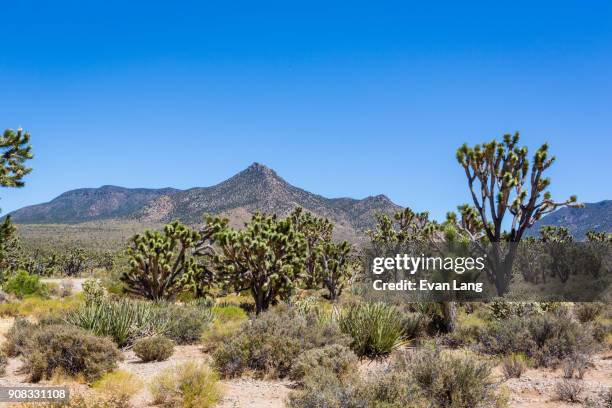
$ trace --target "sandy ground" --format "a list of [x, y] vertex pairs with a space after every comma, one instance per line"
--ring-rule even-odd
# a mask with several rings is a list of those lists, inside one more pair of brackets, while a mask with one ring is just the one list
[[45, 278], [41, 279], [42, 283], [61, 285], [65, 281], [72, 283], [72, 293], [78, 293], [82, 292], [82, 284], [87, 280], [92, 278]]
[[[555, 385], [563, 379], [561, 370], [529, 369], [521, 378], [504, 381], [498, 367], [494, 372], [495, 380], [502, 382], [510, 391], [510, 408], [562, 408], [586, 406], [582, 404], [568, 404], [555, 400]], [[246, 378], [221, 381], [224, 395], [217, 407], [221, 408], [282, 408], [291, 388], [291, 383], [287, 381], [269, 381]], [[210, 362], [210, 356], [202, 353], [199, 346], [177, 346], [173, 355], [164, 362], [140, 363], [132, 351], [124, 352], [125, 360], [119, 363], [119, 369], [133, 373], [146, 383], [152, 382], [156, 374], [165, 369], [190, 361]], [[584, 388], [581, 396], [582, 400], [593, 397], [612, 387], [612, 352], [606, 352], [595, 356], [592, 367], [581, 382]], [[21, 386], [28, 385], [26, 376], [18, 372], [22, 364], [19, 359], [10, 358], [5, 376], [0, 377], [0, 386]], [[151, 407], [151, 394], [146, 387], [141, 392], [133, 397], [132, 402], [135, 408]], [[385, 362], [361, 363], [360, 372], [364, 375], [376, 375], [377, 370], [384, 368]], [[13, 319], [0, 319], [0, 341], [3, 341], [3, 336], [12, 324]], [[82, 384], [70, 384], [80, 390], [87, 390], [87, 386]], [[0, 407], [7, 406], [1, 403]]]

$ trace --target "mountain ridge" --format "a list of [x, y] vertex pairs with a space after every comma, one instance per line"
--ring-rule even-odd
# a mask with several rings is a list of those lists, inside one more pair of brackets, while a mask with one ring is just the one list
[[328, 198], [306, 191], [287, 182], [272, 169], [256, 161], [244, 170], [217, 184], [207, 187], [195, 187], [183, 190], [168, 187], [163, 189], [129, 188], [107, 185], [97, 188], [86, 188], [67, 191], [49, 202], [25, 207], [10, 213], [14, 222], [20, 224], [65, 224], [85, 222], [95, 220], [134, 220], [149, 223], [162, 223], [177, 219], [190, 224], [200, 223], [204, 213], [220, 214], [243, 221], [254, 212], [275, 213], [283, 217], [298, 205], [320, 216], [326, 217], [334, 222], [342, 235], [354, 235], [373, 226], [376, 212], [391, 213], [401, 208], [384, 195], [369, 196], [362, 199], [355, 199], [346, 197]]
[[592, 203], [585, 203], [584, 208], [575, 208], [563, 207], [547, 215], [538, 221], [531, 227], [527, 233], [528, 236], [538, 236], [540, 227], [548, 225], [555, 226], [562, 226], [568, 228], [572, 235], [578, 240], [585, 240], [587, 231], [592, 230], [599, 232], [612, 232], [612, 200], [603, 200], [603, 201]]

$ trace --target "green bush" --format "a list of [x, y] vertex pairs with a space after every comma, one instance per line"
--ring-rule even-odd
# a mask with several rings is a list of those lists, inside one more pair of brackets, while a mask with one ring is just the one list
[[180, 366], [168, 369], [157, 376], [152, 383], [151, 390], [155, 404], [165, 408], [211, 408], [217, 403], [221, 396], [221, 392], [218, 383], [218, 375], [208, 367], [191, 362]]
[[493, 392], [492, 384], [489, 379], [491, 368], [488, 364], [468, 355], [462, 356], [444, 353], [437, 349], [432, 350], [422, 350], [412, 357], [409, 365], [411, 375], [415, 383], [427, 398], [435, 407], [446, 408], [471, 408], [481, 406], [487, 402], [496, 400], [497, 396]]
[[312, 315], [302, 315], [295, 310], [285, 305], [280, 305], [243, 324], [239, 330], [218, 347], [213, 356], [215, 366], [222, 376], [227, 377], [239, 376], [247, 368], [252, 370], [259, 375], [267, 375], [273, 377], [284, 377], [288, 375], [297, 357], [303, 352], [307, 350], [332, 344], [348, 345], [348, 339], [340, 331], [337, 325], [332, 320], [322, 320]]
[[42, 379], [51, 377], [55, 371], [59, 369], [65, 374], [73, 376], [83, 375], [86, 380], [91, 381], [95, 380], [105, 373], [116, 367], [116, 362], [122, 358], [121, 354], [109, 339], [97, 337], [84, 330], [75, 327], [64, 325], [50, 325], [39, 327], [34, 333], [31, 339], [27, 341], [23, 351], [24, 365], [24, 371], [30, 374], [31, 382], [37, 382]]
[[587, 327], [564, 317], [560, 317], [549, 314], [531, 316], [527, 318], [513, 318], [500, 322], [495, 322], [480, 336], [478, 349], [485, 353], [497, 355], [505, 355], [509, 353], [522, 353], [531, 358], [536, 366], [554, 366], [569, 356], [580, 354], [591, 355], [595, 349], [596, 345], [591, 330]]
[[20, 270], [10, 277], [4, 285], [4, 290], [9, 293], [11, 293], [20, 298], [34, 295], [43, 296], [47, 296], [47, 287], [40, 281], [40, 277], [36, 275], [29, 275], [26, 271]]
[[365, 303], [356, 305], [341, 314], [339, 321], [341, 331], [351, 337], [352, 341], [350, 345], [353, 351], [360, 357], [377, 358], [387, 355], [406, 342], [404, 330], [404, 321], [400, 312], [393, 307], [380, 302], [378, 303]]
[[287, 402], [288, 408], [328, 408], [371, 407], [370, 400], [371, 399], [359, 392], [364, 387], [359, 379], [353, 377], [342, 379], [338, 378], [333, 372], [321, 368], [304, 378], [303, 387], [290, 393]]
[[137, 340], [134, 344], [133, 349], [137, 357], [144, 362], [159, 361], [167, 360], [174, 352], [174, 343], [168, 338], [161, 336], [155, 336], [153, 337], [145, 338]]
[[301, 354], [297, 359], [291, 370], [290, 377], [293, 380], [301, 380], [315, 371], [321, 368], [329, 370], [339, 377], [343, 376], [351, 370], [355, 369], [357, 361], [357, 357], [351, 350], [344, 346], [336, 344], [332, 344], [319, 348], [310, 349]]
[[204, 305], [189, 305], [187, 306], [173, 306], [169, 307], [170, 319], [170, 325], [165, 335], [179, 344], [194, 344], [200, 341], [204, 330], [212, 320], [213, 316], [211, 308]]

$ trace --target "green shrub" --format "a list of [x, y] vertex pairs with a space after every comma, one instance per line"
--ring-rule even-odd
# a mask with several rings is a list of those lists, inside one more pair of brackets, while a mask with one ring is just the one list
[[479, 350], [485, 353], [497, 355], [505, 355], [509, 353], [522, 353], [533, 359], [536, 366], [554, 366], [569, 356], [580, 354], [591, 355], [595, 349], [596, 345], [591, 332], [587, 327], [566, 318], [548, 314], [544, 314], [521, 318], [513, 318], [500, 322], [493, 323], [479, 338]]
[[29, 373], [33, 383], [45, 378], [50, 378], [57, 369], [70, 376], [83, 375], [86, 380], [91, 381], [96, 379], [106, 372], [110, 371], [116, 367], [116, 363], [122, 356], [110, 339], [97, 337], [79, 328], [63, 325], [49, 325], [38, 328], [34, 333], [31, 340], [27, 341], [23, 353], [25, 372]]
[[411, 358], [410, 366], [410, 372], [415, 383], [419, 387], [426, 397], [430, 401], [437, 407], [444, 408], [470, 408], [477, 407], [488, 401], [493, 401], [498, 397], [493, 392], [492, 384], [489, 379], [491, 368], [489, 364], [479, 361], [475, 358], [468, 355], [456, 355], [443, 353], [438, 349], [421, 351]]
[[194, 344], [200, 341], [204, 330], [212, 320], [213, 316], [211, 308], [205, 306], [193, 305], [187, 306], [173, 306], [169, 307], [170, 319], [170, 325], [165, 335], [179, 344]]
[[293, 380], [301, 380], [306, 376], [321, 368], [329, 370], [339, 377], [343, 376], [351, 370], [355, 369], [357, 361], [357, 357], [351, 350], [344, 346], [336, 344], [332, 344], [319, 348], [310, 349], [301, 354], [296, 360], [294, 365], [291, 370], [290, 377]]
[[47, 296], [47, 291], [46, 286], [40, 281], [40, 277], [36, 275], [29, 275], [26, 271], [20, 270], [10, 277], [4, 285], [4, 290], [9, 293], [11, 293], [20, 298], [27, 296], [37, 295], [40, 296]]
[[595, 302], [585, 302], [583, 303], [576, 303], [574, 306], [574, 314], [578, 320], [582, 323], [586, 323], [595, 321], [602, 313], [605, 309], [605, 305], [601, 303]]
[[404, 323], [401, 313], [393, 307], [380, 302], [378, 303], [365, 303], [356, 305], [341, 314], [339, 322], [342, 332], [351, 337], [352, 341], [350, 345], [353, 351], [360, 357], [376, 358], [387, 355], [400, 346], [405, 343], [406, 339], [404, 332]]
[[221, 392], [218, 383], [218, 375], [208, 367], [191, 362], [181, 366], [168, 369], [154, 378], [151, 387], [151, 391], [155, 404], [165, 408], [211, 408], [217, 403], [221, 396]]
[[370, 398], [366, 395], [361, 395], [360, 390], [364, 387], [359, 379], [353, 377], [344, 379], [340, 379], [332, 371], [319, 368], [310, 375], [304, 378], [303, 388], [290, 392], [287, 403], [288, 408], [328, 408], [369, 407], [374, 406], [369, 404]]
[[144, 362], [159, 361], [167, 360], [174, 352], [174, 343], [168, 338], [161, 336], [155, 336], [153, 337], [145, 338], [137, 340], [134, 344], [133, 349], [137, 357]]
[[280, 305], [275, 308], [263, 313], [255, 318], [244, 323], [239, 330], [218, 347], [213, 356], [215, 366], [223, 377], [233, 377], [241, 375], [244, 370], [248, 368], [254, 371], [258, 375], [267, 375], [273, 377], [284, 377], [288, 375], [297, 357], [303, 352], [307, 350], [332, 344], [348, 345], [348, 340], [340, 331], [337, 325], [332, 321], [322, 321], [315, 316], [311, 315], [304, 316], [286, 305]]

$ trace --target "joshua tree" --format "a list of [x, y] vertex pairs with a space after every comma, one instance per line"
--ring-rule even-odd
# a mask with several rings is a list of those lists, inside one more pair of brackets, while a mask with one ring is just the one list
[[199, 239], [196, 244], [193, 253], [198, 262], [198, 268], [195, 268], [184, 276], [185, 287], [193, 292], [196, 298], [207, 297], [210, 295], [210, 290], [216, 285], [216, 279], [214, 271], [214, 261], [216, 253], [214, 243], [216, 234], [226, 229], [229, 222], [228, 219], [206, 215], [204, 218], [205, 222], [203, 227], [199, 231]]
[[328, 292], [330, 300], [336, 300], [340, 295], [351, 274], [351, 261], [350, 257], [352, 248], [348, 242], [344, 241], [337, 244], [333, 242], [325, 242], [319, 245], [318, 250], [317, 263], [318, 275]]
[[[521, 241], [526, 230], [543, 216], [562, 206], [578, 207], [577, 198], [573, 196], [564, 201], [553, 201], [547, 189], [551, 181], [543, 173], [554, 163], [555, 158], [548, 155], [548, 145], [544, 144], [536, 152], [530, 164], [528, 156], [528, 148], [518, 146], [519, 136], [518, 132], [513, 135], [506, 134], [501, 142], [494, 140], [472, 148], [465, 144], [457, 150], [457, 160], [464, 170], [474, 205], [484, 228], [483, 234], [492, 245], [494, 250], [487, 259], [489, 264], [487, 271], [491, 280], [495, 283], [497, 292], [501, 297], [507, 290], [512, 274], [512, 268], [516, 251], [516, 245], [500, 245], [504, 243], [517, 243]], [[510, 219], [510, 230], [504, 231], [504, 219], [509, 213]]]
[[64, 258], [62, 267], [64, 272], [67, 276], [78, 276], [85, 268], [87, 258], [84, 250], [80, 248], [74, 247], [68, 250]]
[[291, 294], [303, 268], [307, 252], [307, 244], [302, 234], [297, 232], [290, 218], [279, 220], [274, 216], [255, 214], [242, 231], [229, 228], [223, 229], [215, 235], [215, 241], [219, 248], [219, 252], [215, 257], [215, 266], [225, 284], [237, 291], [249, 290], [255, 302], [256, 313], [260, 313], [280, 299], [286, 299]]
[[[16, 130], [6, 129], [0, 139], [0, 186], [18, 188], [24, 186], [23, 177], [31, 172], [31, 168], [24, 165], [26, 161], [33, 158], [31, 151], [31, 145], [29, 144], [30, 134], [20, 128]], [[5, 218], [0, 226], [0, 272], [6, 268], [7, 256], [7, 252], [14, 244], [15, 227], [11, 224], [10, 216]]]
[[612, 242], [612, 234], [603, 232], [597, 232], [592, 230], [588, 230], [586, 234], [586, 238], [588, 242], [608, 242], [608, 243]]
[[200, 267], [192, 252], [196, 244], [201, 238], [200, 234], [177, 221], [164, 226], [163, 232], [148, 230], [142, 234], [138, 234], [131, 239], [131, 246], [126, 250], [129, 257], [130, 270], [120, 278], [126, 285], [127, 292], [153, 300], [169, 300], [174, 299], [176, 295], [184, 289], [186, 277], [193, 273], [197, 274]]
[[300, 207], [296, 207], [289, 216], [297, 231], [303, 234], [307, 245], [307, 251], [304, 268], [304, 274], [303, 278], [304, 286], [308, 289], [313, 289], [318, 288], [321, 283], [321, 278], [318, 274], [321, 270], [319, 264], [319, 246], [330, 243], [332, 239], [333, 225], [327, 218], [319, 218], [304, 210]]

